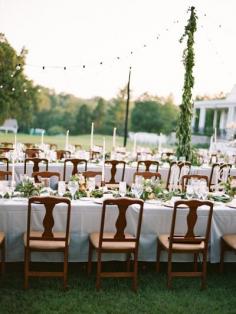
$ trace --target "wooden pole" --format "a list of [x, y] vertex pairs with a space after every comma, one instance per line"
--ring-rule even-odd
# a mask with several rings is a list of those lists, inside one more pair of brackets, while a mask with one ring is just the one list
[[129, 72], [127, 88], [127, 96], [126, 109], [125, 120], [124, 137], [124, 145], [122, 146], [126, 147], [128, 134], [128, 126], [129, 110], [130, 94], [130, 82], [131, 72], [131, 68], [130, 66]]

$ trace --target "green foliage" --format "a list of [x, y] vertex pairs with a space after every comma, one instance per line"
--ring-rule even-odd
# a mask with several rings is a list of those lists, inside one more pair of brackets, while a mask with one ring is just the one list
[[178, 142], [177, 151], [178, 157], [185, 156], [187, 160], [191, 160], [192, 156], [191, 137], [191, 124], [193, 103], [192, 100], [192, 89], [194, 85], [193, 66], [194, 68], [194, 34], [197, 29], [197, 17], [194, 6], [189, 9], [190, 13], [190, 17], [186, 26], [185, 27], [185, 31], [180, 40], [181, 44], [186, 36], [187, 38], [187, 46], [183, 53], [183, 63], [185, 68], [184, 87], [183, 86], [182, 102], [180, 106], [180, 113], [177, 128], [176, 134]]
[[155, 133], [159, 133], [161, 132], [167, 134], [171, 133], [174, 129], [176, 124], [178, 109], [174, 104], [167, 100], [167, 102], [161, 103], [159, 99], [154, 100], [148, 100], [136, 101], [133, 110], [131, 114], [131, 120], [132, 130], [136, 132], [139, 131], [143, 131]]
[[22, 193], [22, 194], [24, 197], [37, 196], [39, 195], [40, 187], [36, 187], [33, 182], [29, 180], [25, 180], [24, 182], [20, 182], [16, 187], [16, 191]]
[[82, 134], [86, 134], [90, 132], [91, 124], [91, 112], [89, 108], [86, 104], [83, 104], [80, 108], [76, 117], [76, 129], [77, 133]]
[[0, 119], [0, 123], [3, 123], [6, 118], [15, 118], [17, 119], [21, 130], [26, 131], [33, 125], [35, 113], [37, 109], [37, 90], [31, 81], [27, 79], [24, 73], [24, 67], [27, 51], [23, 48], [19, 55], [9, 43], [3, 33], [0, 33], [0, 113], [1, 111]]

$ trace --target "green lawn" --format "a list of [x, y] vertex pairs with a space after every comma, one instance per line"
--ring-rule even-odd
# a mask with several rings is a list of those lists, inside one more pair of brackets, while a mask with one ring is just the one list
[[[69, 143], [72, 144], [81, 144], [84, 149], [89, 149], [90, 147], [90, 135], [80, 135], [76, 136], [70, 136], [69, 139]], [[41, 136], [37, 135], [17, 134], [17, 140], [18, 142], [27, 143], [33, 143], [40, 144], [41, 142]], [[44, 136], [44, 142], [47, 143], [53, 143], [57, 144], [59, 149], [60, 147], [62, 150], [65, 146], [65, 136], [59, 135], [57, 136]], [[110, 150], [112, 147], [112, 136], [105, 135], [94, 135], [94, 144], [97, 145], [102, 145], [103, 143], [103, 137], [105, 137], [107, 150]], [[6, 134], [4, 133], [0, 133], [0, 143], [3, 142], [14, 142], [14, 134], [10, 133]], [[123, 138], [118, 136], [116, 138], [116, 145], [119, 146], [123, 146]], [[132, 149], [133, 145], [133, 143], [129, 140], [128, 139], [127, 145], [127, 149]]]
[[[193, 314], [208, 313], [220, 314], [225, 313], [236, 313], [236, 273], [235, 264], [227, 264], [224, 273], [219, 275], [217, 265], [209, 265], [207, 278], [208, 288], [202, 291], [200, 289], [200, 280], [196, 278], [176, 278], [173, 282], [173, 289], [169, 291], [166, 287], [166, 265], [162, 265], [162, 273], [156, 274], [153, 263], [141, 264], [139, 268], [139, 289], [137, 294], [133, 293], [131, 289], [131, 281], [127, 279], [103, 279], [102, 284], [103, 289], [99, 292], [95, 291], [95, 270], [89, 278], [86, 273], [85, 263], [74, 263], [69, 265], [69, 289], [65, 293], [62, 288], [62, 281], [59, 279], [44, 279], [34, 278], [30, 280], [30, 288], [27, 292], [23, 290], [23, 264], [18, 264], [8, 265], [7, 272], [0, 280], [0, 313], [8, 314], [19, 313], [41, 313], [45, 314], [50, 313], [97, 313], [101, 314], [105, 313], [109, 313], [113, 314], [118, 313], [126, 314], [137, 313], [164, 313], [168, 314], [172, 313], [179, 314], [189, 313]], [[124, 265], [117, 264], [113, 265], [109, 264], [104, 267], [119, 267]], [[188, 267], [193, 265], [177, 264], [178, 268]], [[59, 265], [53, 265], [54, 268]]]

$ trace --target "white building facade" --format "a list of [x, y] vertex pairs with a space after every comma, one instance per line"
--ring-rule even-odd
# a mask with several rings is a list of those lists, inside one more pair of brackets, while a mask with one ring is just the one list
[[[224, 135], [228, 138], [232, 137], [236, 131], [236, 84], [232, 90], [229, 94], [225, 99], [216, 100], [212, 100], [196, 101], [194, 103], [193, 117], [192, 122], [192, 126], [193, 130], [196, 129], [196, 111], [199, 110], [199, 116], [197, 128], [199, 133], [204, 133], [206, 124], [206, 113], [207, 109], [212, 109], [214, 112], [212, 128], [214, 129], [217, 128], [220, 134]], [[217, 121], [219, 122], [217, 126]]]

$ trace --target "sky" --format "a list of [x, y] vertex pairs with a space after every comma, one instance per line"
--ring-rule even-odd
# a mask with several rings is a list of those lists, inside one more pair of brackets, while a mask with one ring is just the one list
[[196, 56], [194, 72], [195, 80], [194, 95], [212, 95], [220, 92], [229, 93], [236, 81], [236, 46], [234, 42], [236, 37], [236, 0], [200, 0], [196, 1], [182, 0], [42, 0], [0, 0], [0, 32], [4, 33], [12, 46], [19, 52], [24, 45], [28, 50], [25, 72], [34, 82], [53, 89], [57, 92], [71, 93], [79, 97], [86, 98], [101, 96], [108, 99], [116, 96], [119, 90], [127, 84], [129, 68], [132, 67], [131, 80], [132, 99], [134, 99], [147, 92], [153, 95], [164, 96], [173, 94], [176, 104], [181, 101], [182, 90], [184, 79], [184, 68], [182, 62], [182, 54], [187, 42], [180, 44], [179, 40], [189, 17], [188, 8], [193, 4], [196, 8], [198, 19], [198, 28], [195, 38], [195, 52]]

